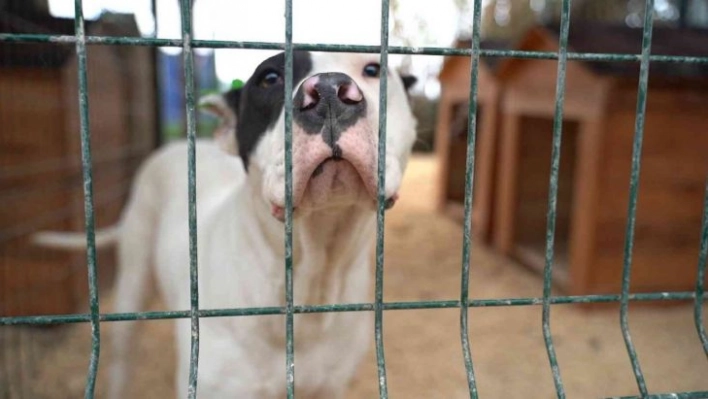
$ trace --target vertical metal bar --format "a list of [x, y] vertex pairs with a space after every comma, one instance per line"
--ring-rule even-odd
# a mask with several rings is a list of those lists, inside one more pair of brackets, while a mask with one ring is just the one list
[[687, 27], [688, 7], [689, 1], [687, 0], [680, 0], [678, 1], [679, 13], [678, 24], [680, 28], [684, 28]]
[[640, 172], [642, 147], [649, 73], [653, 19], [654, 0], [646, 0], [639, 82], [632, 160], [631, 164], [630, 189], [624, 255], [622, 279], [622, 287], [620, 303], [620, 325], [639, 391], [642, 397], [647, 396], [648, 392], [645, 381], [632, 340], [628, 325], [628, 311], [631, 268], [633, 246]]
[[554, 255], [555, 232], [556, 228], [558, 187], [563, 123], [565, 86], [566, 82], [567, 52], [570, 18], [570, 0], [563, 0], [561, 7], [561, 25], [559, 41], [559, 57], [557, 74], [555, 110], [553, 130], [551, 165], [548, 200], [545, 256], [542, 319], [542, 327], [545, 344], [556, 391], [558, 398], [565, 398], [565, 394], [553, 342], [550, 321], [552, 278]]
[[696, 284], [694, 308], [694, 318], [698, 334], [707, 358], [708, 356], [708, 338], [703, 319], [704, 284], [706, 267], [708, 256], [708, 182], [707, 180], [704, 201], [702, 226], [701, 230], [700, 247], [698, 265], [697, 280]]
[[285, 16], [286, 20], [285, 31], [285, 132], [285, 190], [286, 196], [285, 219], [285, 271], [286, 327], [286, 364], [287, 398], [291, 399], [295, 398], [294, 371], [294, 340], [293, 269], [293, 253], [292, 246], [293, 224], [292, 171], [292, 128], [293, 90], [293, 55], [292, 32], [292, 0], [285, 0]]
[[383, 284], [384, 250], [385, 204], [385, 169], [386, 147], [387, 99], [388, 55], [389, 33], [389, 0], [382, 0], [381, 17], [381, 41], [380, 64], [379, 115], [378, 160], [378, 188], [377, 227], [375, 300], [374, 308], [375, 312], [375, 336], [379, 389], [379, 398], [384, 399], [388, 398], [383, 338]]
[[89, 300], [91, 323], [91, 332], [92, 342], [88, 373], [84, 396], [87, 399], [94, 398], [95, 385], [98, 368], [100, 352], [100, 335], [99, 306], [97, 282], [97, 267], [95, 241], [95, 220], [92, 175], [92, 164], [90, 134], [86, 44], [82, 0], [75, 0], [75, 16], [74, 20], [76, 39], [76, 49], [78, 65], [78, 86], [79, 90], [78, 97], [80, 117], [81, 145], [83, 178], [85, 222], [87, 245], [87, 257], [89, 292]]
[[[160, 49], [155, 46], [149, 47], [152, 70], [152, 84], [155, 91], [153, 108], [154, 116], [153, 127], [154, 125], [154, 147], [157, 148], [161, 146], [164, 142], [162, 127], [162, 113], [163, 97], [158, 93], [161, 93], [160, 67], [162, 62], [162, 57], [159, 56]], [[152, 37], [156, 38], [159, 27], [159, 22], [157, 16], [157, 0], [151, 0], [151, 9], [153, 17], [154, 27], [154, 33]]]
[[474, 194], [474, 182], [476, 135], [478, 104], [478, 74], [480, 58], [481, 24], [481, 16], [482, 0], [475, 0], [473, 8], [473, 34], [472, 39], [470, 99], [468, 113], [468, 132], [466, 162], [464, 213], [463, 247], [461, 271], [461, 290], [460, 299], [461, 303], [460, 316], [460, 327], [461, 341], [470, 397], [476, 399], [478, 395], [469, 339], [468, 318], [470, 255], [472, 235], [471, 225], [472, 221], [472, 210]]
[[199, 306], [197, 246], [197, 218], [196, 195], [196, 162], [195, 141], [196, 135], [195, 116], [194, 79], [193, 73], [194, 69], [194, 62], [191, 44], [192, 39], [192, 0], [180, 0], [183, 46], [182, 50], [183, 54], [185, 86], [188, 156], [188, 205], [190, 276], [190, 311], [191, 327], [190, 360], [188, 394], [188, 398], [192, 399], [196, 398], [197, 392], [198, 363], [199, 357], [199, 318], [198, 314]]

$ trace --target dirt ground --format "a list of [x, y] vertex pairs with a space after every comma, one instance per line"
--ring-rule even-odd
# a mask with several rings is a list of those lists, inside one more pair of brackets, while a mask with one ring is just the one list
[[[410, 164], [399, 202], [387, 215], [386, 240], [385, 301], [455, 299], [459, 296], [462, 231], [460, 224], [434, 213], [433, 206], [435, 163], [429, 156], [416, 156]], [[389, 311], [385, 313], [384, 330], [389, 396], [393, 398], [468, 398], [459, 331], [459, 309]], [[537, 306], [476, 308], [469, 311], [470, 335], [475, 370], [480, 398], [553, 398], [555, 394], [541, 330], [541, 308]], [[571, 305], [557, 305], [552, 308], [552, 329], [565, 390], [568, 398], [591, 398], [638, 394], [620, 331], [618, 307], [600, 311], [588, 312]], [[691, 304], [666, 307], [631, 306], [630, 326], [649, 389], [651, 393], [708, 390], [708, 362], [697, 337]], [[5, 370], [21, 368], [25, 395], [18, 393], [11, 397], [44, 398], [77, 398], [82, 396], [89, 351], [89, 325], [83, 324], [47, 329], [4, 329], [5, 349], [8, 337], [16, 336], [18, 344], [32, 342], [30, 353], [24, 353], [18, 363], [5, 364]], [[135, 349], [137, 370], [130, 386], [130, 398], [174, 398], [174, 354], [170, 321], [150, 321], [142, 323]], [[538, 275], [475, 244], [472, 255], [470, 293], [475, 298], [490, 298], [540, 296], [543, 287]], [[373, 347], [349, 390], [347, 399], [378, 398], [375, 355]], [[102, 348], [98, 385], [99, 395], [105, 387], [106, 369], [111, 357], [110, 349], [105, 344]], [[110, 311], [110, 291], [102, 293], [102, 311]], [[111, 332], [110, 323], [101, 326], [104, 340]]]

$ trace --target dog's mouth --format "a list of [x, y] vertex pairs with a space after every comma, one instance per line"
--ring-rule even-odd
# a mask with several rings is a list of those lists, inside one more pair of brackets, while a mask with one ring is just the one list
[[[309, 133], [296, 123], [293, 127], [292, 168], [292, 200], [295, 216], [317, 211], [319, 209], [345, 209], [353, 207], [375, 210], [378, 202], [378, 167], [377, 144], [375, 130], [367, 121], [361, 120], [336, 137], [320, 132], [316, 134]], [[283, 222], [285, 215], [284, 166], [281, 162], [275, 172], [277, 177], [275, 185], [268, 185], [274, 195], [270, 196], [271, 214]], [[390, 209], [399, 197], [395, 194], [401, 178], [400, 169], [396, 157], [386, 156], [386, 191], [385, 208]]]
[[342, 161], [341, 157], [339, 158], [335, 158], [334, 156], [328, 158], [323, 161], [315, 168], [310, 177], [310, 181], [311, 180], [319, 175], [323, 172], [325, 164], [331, 161], [336, 162]]
[[[330, 208], [358, 203], [375, 209], [378, 197], [377, 176], [377, 170], [375, 162], [371, 164], [360, 162], [360, 158], [347, 156], [339, 146], [335, 146], [330, 154], [317, 158], [309, 158], [307, 164], [301, 164], [302, 168], [294, 167], [293, 194], [293, 211], [297, 212], [300, 208]], [[285, 220], [285, 207], [271, 203], [271, 214], [281, 222]], [[384, 204], [386, 210], [392, 208], [398, 199], [398, 195], [395, 193], [387, 197]]]

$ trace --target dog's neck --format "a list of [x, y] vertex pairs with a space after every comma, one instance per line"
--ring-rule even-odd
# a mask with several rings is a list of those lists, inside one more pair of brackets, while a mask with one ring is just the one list
[[[352, 300], [363, 301], [367, 298], [350, 298], [351, 291], [361, 292], [361, 290], [349, 290], [345, 281], [350, 273], [372, 273], [369, 269], [375, 235], [375, 211], [352, 205], [318, 210], [298, 217], [293, 220], [293, 232], [292, 239], [293, 261], [294, 301], [300, 305], [325, 304], [347, 302]], [[266, 243], [279, 259], [284, 259], [285, 251], [285, 226], [271, 215], [267, 205], [256, 193], [252, 192], [250, 196], [254, 211], [253, 215]]]

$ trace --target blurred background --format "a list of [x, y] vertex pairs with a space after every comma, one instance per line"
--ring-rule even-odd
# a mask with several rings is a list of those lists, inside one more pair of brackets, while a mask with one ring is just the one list
[[[74, 44], [0, 42], [0, 317], [86, 312], [88, 299], [85, 253], [47, 249], [31, 244], [31, 234], [41, 230], [84, 230], [83, 191], [80, 157], [77, 63]], [[485, 54], [479, 63], [470, 291], [474, 299], [532, 297], [541, 296], [557, 66], [556, 60], [510, 58], [494, 52]], [[554, 267], [554, 295], [616, 294], [620, 291], [639, 71], [638, 62], [571, 60], [567, 66]], [[419, 77], [410, 101], [418, 122], [418, 138], [397, 206], [388, 214], [386, 227], [385, 301], [449, 300], [459, 296], [466, 152], [469, 132], [470, 58], [465, 56], [390, 55], [391, 65]], [[655, 62], [651, 64], [633, 261], [632, 292], [694, 291], [708, 165], [708, 63]], [[184, 77], [180, 47], [90, 45], [87, 51], [96, 220], [98, 228], [117, 222], [137, 167], [156, 147], [186, 136]], [[570, 53], [640, 54], [645, 12], [654, 14], [653, 55], [708, 57], [708, 0], [655, 0], [653, 10], [645, 10], [644, 0], [573, 0], [571, 6]], [[460, 344], [457, 309], [387, 312], [385, 338], [390, 392], [394, 398], [468, 397]], [[470, 309], [470, 336], [481, 397], [555, 397], [541, 330], [539, 306]], [[82, 395], [90, 344], [88, 323], [42, 327], [0, 327], [0, 398], [74, 398]], [[582, 398], [636, 395], [636, 385], [618, 326], [617, 303], [599, 305], [558, 305], [553, 308], [554, 338], [568, 397]], [[672, 301], [631, 303], [631, 328], [651, 392], [708, 391], [708, 361], [697, 337], [692, 303]], [[558, 52], [561, 0], [483, 0], [482, 49]], [[380, 0], [294, 0], [293, 40], [297, 43], [380, 45]], [[471, 48], [472, 4], [471, 0], [391, 0], [390, 45]], [[194, 39], [282, 42], [285, 24], [283, 0], [194, 0]], [[176, 39], [182, 37], [178, 0], [84, 0], [87, 35]], [[135, 346], [136, 368], [132, 397], [174, 397], [174, 353], [170, 321], [144, 321]], [[0, 0], [0, 33], [74, 35], [74, 0]], [[235, 80], [246, 81], [259, 62], [278, 51], [196, 48], [194, 78], [199, 95], [227, 90]], [[110, 248], [98, 252], [101, 312], [111, 312], [115, 252]], [[347, 398], [378, 397], [373, 348]], [[220, 121], [198, 111], [197, 135], [210, 138]], [[101, 395], [111, 348], [103, 346], [98, 389]], [[148, 309], [164, 309], [158, 298], [153, 298]], [[110, 323], [103, 323], [104, 337], [110, 336]]]

